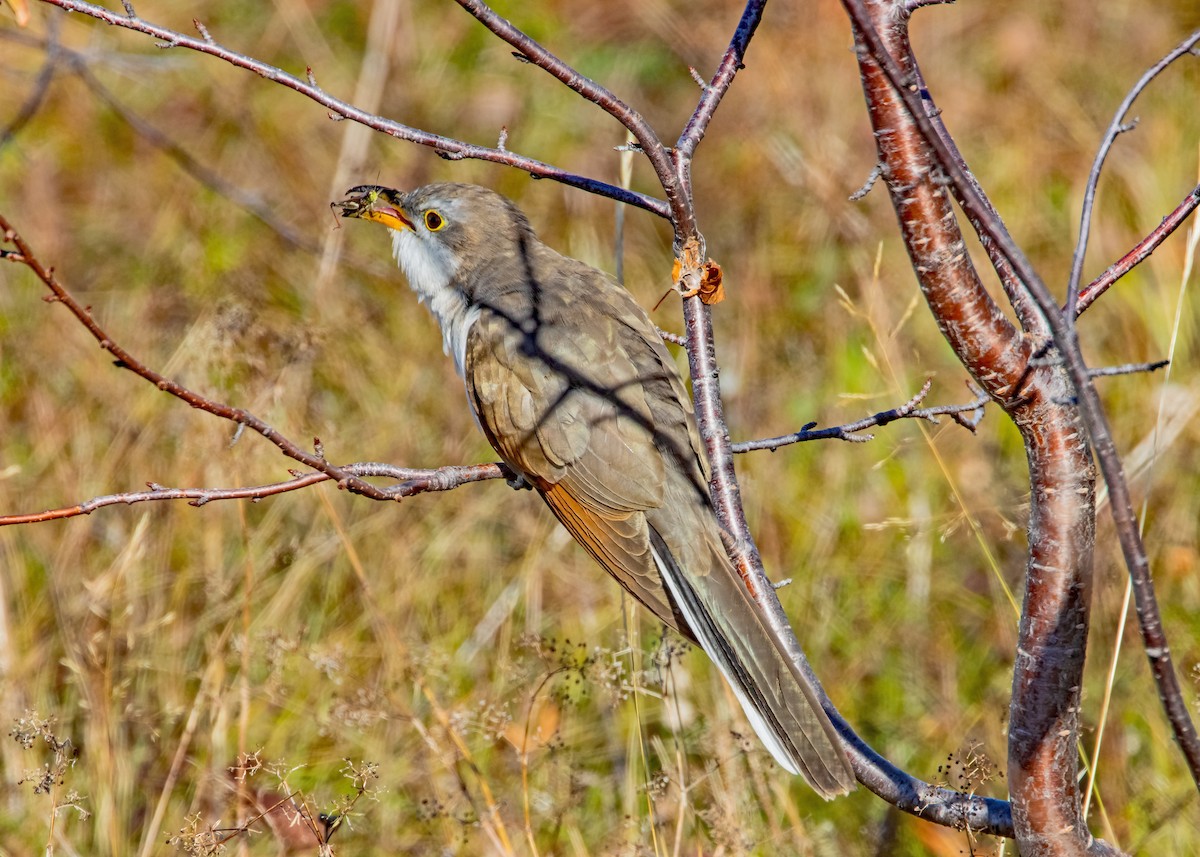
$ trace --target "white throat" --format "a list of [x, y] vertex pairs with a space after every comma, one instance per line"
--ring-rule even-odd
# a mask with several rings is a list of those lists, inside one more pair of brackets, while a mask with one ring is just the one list
[[457, 372], [461, 378], [464, 374], [467, 338], [471, 327], [479, 316], [479, 308], [469, 306], [462, 292], [451, 284], [458, 268], [450, 252], [443, 244], [408, 230], [394, 230], [392, 234], [393, 254], [419, 301], [427, 306], [442, 329], [444, 352], [453, 358]]

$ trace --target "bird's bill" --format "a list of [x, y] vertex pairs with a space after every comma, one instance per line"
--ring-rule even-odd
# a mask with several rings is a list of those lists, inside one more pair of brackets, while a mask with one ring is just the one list
[[362, 219], [379, 223], [391, 229], [414, 231], [414, 225], [405, 215], [398, 205], [392, 204], [392, 199], [398, 194], [386, 188], [375, 186], [359, 186], [348, 190], [346, 199], [340, 202], [331, 203], [331, 207], [340, 209], [342, 217]]

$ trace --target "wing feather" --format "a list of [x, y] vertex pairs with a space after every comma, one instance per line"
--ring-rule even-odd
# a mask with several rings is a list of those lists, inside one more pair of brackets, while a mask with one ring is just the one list
[[487, 438], [506, 461], [528, 479], [572, 536], [634, 596], [666, 623], [700, 644], [731, 684], [757, 734], [784, 768], [804, 775], [825, 798], [853, 788], [853, 774], [833, 727], [821, 710], [817, 689], [793, 662], [726, 555], [707, 491], [707, 468], [683, 383], [651, 322], [621, 288], [588, 266], [558, 256], [555, 288], [497, 289], [468, 334], [465, 377], [470, 398]]

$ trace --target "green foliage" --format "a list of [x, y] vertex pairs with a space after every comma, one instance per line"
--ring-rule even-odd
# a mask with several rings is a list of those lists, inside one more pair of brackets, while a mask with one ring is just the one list
[[[227, 771], [242, 754], [262, 751], [254, 788], [298, 787], [315, 811], [331, 810], [358, 789], [345, 760], [377, 762], [379, 775], [331, 841], [336, 853], [493, 853], [590, 854], [873, 854], [887, 835], [894, 854], [966, 854], [967, 835], [898, 817], [866, 792], [826, 805], [769, 762], [713, 668], [668, 639], [563, 535], [533, 496], [493, 483], [383, 506], [321, 486], [252, 504], [117, 506], [67, 521], [0, 530], [0, 713], [11, 726], [34, 709], [81, 752], [49, 795], [16, 782], [44, 763], [46, 744], [0, 746], [0, 852], [41, 854], [55, 826], [55, 851], [106, 854], [169, 853], [166, 838], [236, 817]], [[338, 161], [349, 123], [332, 124], [317, 104], [219, 62], [38, 6], [30, 34], [56, 33], [122, 102], [305, 239], [300, 249], [216, 190], [197, 182], [64, 69], [39, 111], [0, 152], [0, 209], [118, 341], [165, 374], [257, 414], [297, 441], [319, 435], [331, 461], [381, 460], [414, 467], [488, 460], [434, 326], [401, 283], [379, 231], [335, 225], [327, 206], [344, 184], [479, 180], [515, 197], [548, 242], [612, 270], [612, 204], [496, 166], [441, 161], [430, 151], [374, 136], [362, 165]], [[975, 437], [953, 425], [892, 424], [867, 445], [825, 442], [740, 459], [746, 502], [769, 572], [795, 581], [779, 593], [821, 678], [850, 721], [884, 753], [918, 776], [1004, 797], [1005, 780], [979, 763], [943, 778], [948, 754], [1003, 769], [1016, 614], [1003, 589], [1021, 593], [1028, 486], [1016, 433], [991, 409]], [[715, 313], [727, 408], [736, 440], [844, 422], [903, 403], [932, 374], [932, 403], [968, 400], [963, 374], [922, 307], [882, 189], [849, 203], [875, 160], [844, 22], [835, 5], [771, 5], [742, 72], [699, 151], [695, 179], [702, 227], [730, 291]], [[1188, 4], [964, 4], [921, 11], [913, 31], [931, 89], [980, 181], [1050, 283], [1064, 282], [1088, 162], [1123, 91], [1185, 33]], [[285, 480], [291, 461], [117, 369], [22, 267], [0, 264], [0, 513], [34, 511], [154, 483], [227, 487]], [[510, 149], [614, 181], [623, 134], [597, 110], [524, 63], [450, 3], [406, 4], [394, 37], [380, 111], [412, 125], [490, 145], [507, 125]], [[1177, 665], [1188, 671], [1200, 660], [1197, 301], [1185, 300], [1173, 374], [1108, 379], [1102, 388], [1141, 504]], [[678, 131], [699, 94], [686, 66], [710, 73], [738, 14], [726, 3], [508, 4], [506, 14], [640, 108], [666, 138]], [[1125, 630], [1091, 821], [1096, 834], [1145, 853], [1195, 853], [1194, 790], [1174, 750], [1133, 632]], [[1142, 127], [1120, 139], [1102, 192], [1087, 273], [1097, 274], [1175, 206], [1196, 176], [1198, 63], [1173, 68], [1138, 107]], [[369, 5], [336, 0], [141, 2], [138, 14], [182, 28], [195, 16], [222, 42], [298, 73], [309, 64], [323, 87], [351, 98], [372, 18]], [[1091, 310], [1080, 329], [1093, 364], [1161, 358], [1170, 341], [1185, 252], [1181, 234]], [[1125, 582], [1110, 526], [1100, 523], [1093, 632], [1083, 716], [1091, 748]], [[670, 237], [648, 214], [627, 214], [626, 281], [652, 307], [669, 285]], [[0, 17], [1, 123], [31, 94], [43, 52], [11, 39], [11, 17]], [[323, 245], [344, 242], [332, 274], [322, 273]], [[655, 319], [678, 329], [677, 302], [667, 299]], [[269, 832], [251, 838], [250, 853], [276, 853]], [[653, 193], [651, 174], [639, 163], [633, 186]], [[1156, 426], [1163, 461], [1148, 464]]]

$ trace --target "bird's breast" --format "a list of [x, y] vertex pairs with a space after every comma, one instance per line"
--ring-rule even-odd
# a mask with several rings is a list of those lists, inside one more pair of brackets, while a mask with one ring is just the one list
[[394, 255], [412, 289], [433, 315], [442, 332], [444, 352], [453, 359], [459, 376], [464, 377], [467, 341], [471, 328], [479, 317], [479, 308], [470, 304], [463, 291], [456, 282], [457, 266], [444, 246], [433, 241], [423, 239], [412, 232], [400, 230], [393, 233], [393, 249]]

